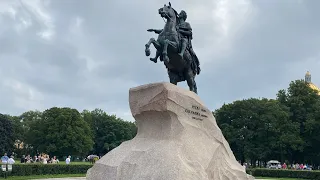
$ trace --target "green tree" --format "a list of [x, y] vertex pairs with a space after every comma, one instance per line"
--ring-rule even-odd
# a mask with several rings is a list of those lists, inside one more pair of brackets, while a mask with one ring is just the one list
[[86, 110], [83, 111], [82, 114], [83, 117], [88, 124], [90, 124], [93, 133], [94, 147], [92, 153], [99, 155], [103, 155], [110, 151], [121, 144], [124, 141], [130, 140], [135, 136], [137, 131], [136, 127], [134, 123], [128, 122], [116, 117], [115, 115], [109, 115], [101, 109], [96, 109], [90, 112]]
[[[293, 155], [292, 159], [298, 162], [303, 162], [307, 161], [310, 163], [315, 163], [317, 155], [319, 151], [318, 137], [316, 132], [320, 130], [318, 125], [320, 120], [319, 112], [320, 104], [319, 105], [320, 97], [315, 90], [311, 89], [305, 81], [301, 80], [291, 81], [287, 90], [280, 90], [277, 95], [279, 102], [288, 108], [289, 113], [289, 117], [292, 122], [299, 125], [299, 134], [304, 143], [292, 153]], [[316, 164], [320, 163], [318, 160]]]
[[13, 129], [13, 133], [14, 147], [14, 152], [18, 155], [25, 154], [25, 148], [23, 149], [21, 148], [23, 143], [24, 138], [25, 140], [25, 135], [23, 127], [21, 121], [20, 123], [20, 118], [17, 116], [8, 116], [12, 123]]
[[19, 120], [22, 124], [24, 131], [23, 129], [24, 133], [25, 133], [29, 131], [30, 131], [30, 126], [33, 122], [37, 122], [35, 121], [41, 120], [42, 116], [42, 112], [40, 111], [37, 110], [33, 111], [29, 111], [25, 112], [19, 116]]
[[44, 152], [53, 155], [62, 156], [66, 156], [71, 154], [75, 156], [84, 156], [92, 149], [93, 143], [91, 136], [91, 131], [88, 124], [84, 121], [80, 114], [76, 109], [66, 108], [60, 108], [54, 107], [43, 112], [41, 118], [38, 118], [30, 123], [30, 130], [29, 134], [28, 141], [32, 146], [40, 152]]
[[15, 142], [18, 147], [16, 147], [15, 151], [18, 155], [35, 154], [36, 152], [29, 143], [30, 132], [31, 133], [32, 133], [32, 129], [30, 129], [30, 124], [36, 121], [41, 119], [42, 112], [35, 110], [37, 111], [29, 111], [25, 112], [19, 116], [12, 116], [11, 118], [13, 122], [14, 126]]
[[[282, 162], [285, 162], [285, 160], [290, 160], [288, 161], [293, 162], [293, 152], [297, 150], [302, 150], [303, 141], [299, 134], [299, 124], [291, 121], [289, 117], [289, 109], [285, 106], [281, 104], [278, 100], [269, 100], [269, 103], [266, 104], [265, 111], [268, 112], [268, 111], [273, 112], [273, 118], [271, 118], [271, 122], [268, 127], [271, 128], [271, 137], [269, 133], [270, 140], [268, 146], [272, 147], [271, 148], [269, 159], [278, 159]], [[269, 116], [266, 113], [265, 116]]]
[[305, 127], [305, 134], [306, 146], [304, 150], [304, 154], [306, 158], [306, 161], [310, 163], [315, 165], [319, 165], [320, 163], [320, 116], [320, 103], [318, 102], [315, 106], [314, 116], [308, 116], [310, 117], [306, 120]]
[[14, 140], [14, 136], [13, 131], [14, 131], [12, 121], [10, 120], [10, 116], [2, 114], [0, 114], [0, 132], [1, 136], [0, 141], [0, 153], [2, 154], [6, 152], [11, 152], [13, 149]]
[[236, 157], [243, 162], [249, 159], [254, 166], [257, 160], [260, 161], [265, 162], [269, 159], [274, 158], [284, 159], [287, 154], [288, 147], [293, 147], [302, 142], [298, 140], [294, 141], [290, 138], [297, 138], [297, 125], [290, 122], [288, 118], [289, 116], [286, 109], [277, 100], [267, 99], [260, 99], [250, 98], [224, 105], [214, 113], [218, 124], [229, 143]]

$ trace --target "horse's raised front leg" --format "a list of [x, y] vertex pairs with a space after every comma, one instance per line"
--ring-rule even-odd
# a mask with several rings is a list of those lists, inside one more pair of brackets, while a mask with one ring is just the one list
[[158, 58], [161, 54], [159, 50], [156, 51], [156, 56], [153, 58], [151, 58], [149, 59], [155, 63], [157, 63], [157, 60]]
[[150, 39], [146, 45], [145, 46], [145, 52], [146, 56], [150, 56], [151, 52], [149, 48], [150, 48], [151, 42], [153, 44], [156, 49], [160, 49], [161, 48], [160, 43], [157, 42], [154, 38], [150, 38]]
[[170, 45], [172, 48], [177, 49], [177, 45], [179, 45], [175, 42], [171, 41], [167, 39], [165, 40], [164, 41], [162, 54], [163, 56], [163, 61], [167, 63], [169, 63], [170, 59], [169, 61], [168, 52], [167, 52], [168, 50], [168, 46]]

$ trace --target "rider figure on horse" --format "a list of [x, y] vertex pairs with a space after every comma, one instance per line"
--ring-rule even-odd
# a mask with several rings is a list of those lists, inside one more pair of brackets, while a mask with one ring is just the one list
[[154, 58], [149, 59], [155, 63], [160, 56], [160, 61], [164, 61], [164, 64], [167, 69], [168, 75], [171, 83], [177, 85], [178, 82], [186, 81], [189, 87], [189, 90], [197, 94], [197, 86], [195, 80], [196, 75], [200, 75], [200, 64], [198, 59], [192, 47], [191, 42], [193, 38], [192, 28], [188, 22], [186, 22], [187, 17], [187, 13], [183, 10], [178, 14], [172, 7], [169, 1], [169, 6], [165, 5], [158, 9], [158, 13], [162, 18], [166, 19], [165, 24], [163, 29], [157, 30], [153, 29], [149, 29], [146, 31], [153, 32], [159, 34], [157, 40], [154, 38], [150, 38], [148, 42], [145, 45], [145, 55], [149, 57], [151, 53], [149, 48], [152, 43], [157, 50]]
[[178, 16], [179, 18], [177, 29], [181, 37], [181, 46], [179, 54], [182, 59], [186, 49], [189, 50], [190, 55], [192, 56], [192, 60], [195, 62], [197, 67], [195, 68], [196, 72], [196, 74], [199, 74], [200, 72], [199, 62], [198, 58], [193, 50], [191, 41], [193, 38], [192, 34], [192, 30], [191, 25], [187, 22], [186, 21], [187, 17], [187, 13], [183, 10], [182, 9]]
[[183, 10], [178, 14], [179, 20], [177, 26], [177, 30], [179, 33], [181, 40], [181, 46], [179, 54], [181, 58], [182, 58], [187, 47], [189, 44], [190, 51], [192, 48], [191, 44], [192, 36], [192, 29], [189, 23], [187, 21], [186, 23], [187, 16], [186, 12]]
[[[199, 66], [199, 61], [192, 47], [192, 42], [191, 44], [192, 36], [192, 29], [189, 23], [187, 22], [186, 21], [187, 17], [187, 13], [183, 10], [179, 13], [178, 17], [179, 19], [177, 25], [177, 30], [179, 33], [181, 41], [180, 47], [180, 52], [178, 53], [181, 58], [183, 58], [184, 53], [186, 49], [189, 50], [191, 57], [192, 55], [192, 60]], [[155, 58], [150, 58], [151, 61], [156, 62], [157, 62], [158, 57], [160, 56], [160, 52], [157, 52]], [[156, 32], [154, 33], [159, 34], [164, 30], [148, 29], [149, 32]], [[199, 67], [197, 70], [198, 71], [200, 71]], [[198, 74], [200, 72], [196, 73]]]

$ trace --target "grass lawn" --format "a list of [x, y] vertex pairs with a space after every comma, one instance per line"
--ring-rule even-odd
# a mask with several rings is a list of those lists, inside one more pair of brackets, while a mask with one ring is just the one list
[[[74, 177], [85, 177], [85, 174], [64, 174], [60, 175], [43, 175], [27, 176], [8, 176], [7, 180], [25, 180], [38, 179], [53, 178], [57, 178]], [[1, 177], [0, 178], [1, 179], [5, 180], [3, 179], [5, 178]]]
[[256, 179], [260, 179], [271, 180], [303, 180], [303, 179], [289, 178], [278, 178], [264, 177], [256, 177]]

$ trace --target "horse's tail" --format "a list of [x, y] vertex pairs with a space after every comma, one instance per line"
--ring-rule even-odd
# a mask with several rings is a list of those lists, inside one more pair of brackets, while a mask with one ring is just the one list
[[192, 61], [191, 64], [191, 70], [192, 70], [194, 75], [197, 75], [201, 72], [199, 71], [200, 69], [199, 65], [198, 67], [195, 61]]
[[191, 60], [190, 67], [191, 65], [191, 70], [193, 71], [194, 75], [199, 75], [201, 70], [199, 61], [197, 56], [191, 52], [193, 50], [189, 49], [188, 48], [188, 52], [190, 56]]
[[201, 71], [200, 64], [198, 59], [196, 55], [195, 58], [197, 60], [195, 60], [197, 72], [197, 75], [199, 75]]

